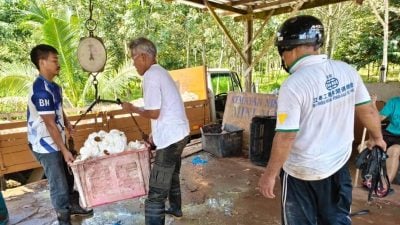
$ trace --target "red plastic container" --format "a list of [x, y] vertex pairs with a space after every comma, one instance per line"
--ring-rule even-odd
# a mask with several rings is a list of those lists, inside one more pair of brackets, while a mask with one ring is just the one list
[[80, 196], [82, 207], [92, 207], [117, 201], [146, 195], [148, 191], [148, 184], [150, 171], [149, 158], [149, 150], [147, 149], [135, 150], [128, 150], [121, 153], [104, 156], [74, 163], [71, 167], [74, 175], [75, 183]]

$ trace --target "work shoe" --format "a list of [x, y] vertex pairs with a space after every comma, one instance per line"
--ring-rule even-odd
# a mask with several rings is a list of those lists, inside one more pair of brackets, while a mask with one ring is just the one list
[[72, 207], [71, 205], [70, 212], [71, 216], [89, 216], [93, 215], [93, 209], [87, 209], [83, 208], [79, 205], [73, 205]]
[[169, 206], [169, 208], [165, 210], [165, 213], [177, 217], [181, 217], [183, 216], [182, 209], [182, 205], [181, 194], [179, 185], [179, 181], [178, 184], [178, 185], [171, 189], [168, 196]]
[[71, 225], [70, 217], [70, 213], [68, 212], [57, 212], [57, 219], [59, 223], [59, 225]]
[[182, 217], [183, 215], [182, 210], [170, 208], [168, 209], [166, 209], [165, 212], [167, 214], [172, 215], [176, 217]]
[[75, 215], [82, 216], [89, 216], [93, 215], [93, 209], [86, 209], [81, 207], [79, 203], [79, 194], [75, 192], [76, 193], [71, 194], [70, 197], [70, 212], [71, 216], [77, 216]]

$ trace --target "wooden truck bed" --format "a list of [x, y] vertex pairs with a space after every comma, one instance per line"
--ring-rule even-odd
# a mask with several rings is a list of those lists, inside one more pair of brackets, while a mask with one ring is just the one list
[[[19, 122], [6, 123], [0, 124], [0, 177], [6, 174], [42, 167], [35, 159], [28, 146], [27, 140], [26, 125], [26, 121], [17, 121]], [[193, 93], [198, 96], [198, 100], [191, 100], [185, 102], [186, 113], [190, 124], [191, 135], [200, 134], [200, 127], [211, 122], [210, 119], [209, 100], [207, 98], [206, 75], [206, 68], [202, 66], [192, 68], [170, 71], [170, 73], [182, 94], [186, 92]], [[117, 129], [125, 133], [128, 141], [141, 140], [141, 134], [130, 115], [121, 110], [112, 110], [108, 111], [88, 114], [78, 123], [74, 137], [75, 148], [78, 152], [90, 133], [102, 130], [109, 131], [112, 129]], [[148, 134], [150, 131], [150, 120], [134, 115], [136, 120], [143, 131]], [[72, 124], [81, 116], [70, 116], [69, 119]]]
[[[25, 121], [6, 123], [0, 124], [0, 176], [7, 174], [42, 167], [35, 159], [28, 146], [27, 140], [26, 125]], [[129, 141], [134, 140], [141, 140], [141, 135], [130, 115], [120, 110], [115, 110], [111, 111], [87, 114], [85, 118], [78, 123], [74, 137], [74, 142], [76, 151], [80, 149], [90, 133], [102, 130], [109, 131], [112, 129], [117, 129], [125, 133]], [[197, 100], [195, 101], [185, 102], [185, 106], [190, 125], [192, 135], [200, 133], [200, 127], [210, 122], [208, 104], [208, 100]], [[143, 131], [148, 134], [150, 131], [150, 120], [134, 115], [136, 120]], [[73, 124], [79, 117], [79, 116], [68, 117]]]

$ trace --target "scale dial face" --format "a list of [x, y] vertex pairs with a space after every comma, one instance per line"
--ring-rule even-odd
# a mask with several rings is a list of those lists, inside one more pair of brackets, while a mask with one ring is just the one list
[[78, 60], [81, 66], [85, 71], [94, 73], [97, 72], [102, 72], [104, 69], [106, 63], [107, 57], [106, 50], [104, 45], [101, 39], [97, 37], [86, 37], [81, 39], [78, 47], [77, 54]]

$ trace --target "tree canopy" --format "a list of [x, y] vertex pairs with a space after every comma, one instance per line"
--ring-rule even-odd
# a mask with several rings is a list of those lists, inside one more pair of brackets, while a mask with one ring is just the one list
[[[169, 70], [201, 65], [212, 67], [225, 67], [236, 71], [241, 75], [243, 62], [210, 15], [201, 10], [172, 2], [160, 0], [101, 1], [93, 0], [94, 5], [92, 18], [98, 23], [93, 35], [101, 37], [107, 49], [108, 61], [104, 72], [98, 74], [100, 96], [107, 98], [119, 98], [130, 100], [140, 96], [139, 79], [128, 56], [127, 43], [134, 37], [145, 36], [154, 41], [159, 49], [158, 62]], [[29, 60], [30, 49], [37, 44], [42, 43], [50, 44], [59, 50], [62, 69], [58, 81], [64, 88], [66, 102], [73, 107], [85, 106], [95, 98], [91, 77], [81, 69], [77, 61], [76, 52], [80, 38], [90, 35], [85, 25], [89, 15], [88, 0], [2, 0], [0, 6], [0, 100], [12, 97], [20, 98], [26, 96], [27, 88], [37, 74]], [[323, 21], [326, 31], [326, 38], [323, 52], [336, 59], [343, 60], [359, 68], [372, 64], [379, 65], [382, 58], [382, 44], [383, 30], [369, 4], [358, 6], [353, 1], [346, 2], [298, 12], [298, 13], [315, 15]], [[273, 82], [272, 88], [278, 87], [281, 80], [280, 59], [275, 48], [271, 46], [266, 54], [254, 68], [255, 80], [262, 85], [267, 82]], [[397, 64], [399, 60], [399, 49], [400, 33], [399, 12], [400, 0], [391, 0], [390, 7], [389, 63]], [[258, 55], [268, 40], [275, 35], [277, 28], [288, 15], [280, 15], [271, 18], [253, 45], [253, 54]], [[221, 19], [239, 45], [244, 42], [244, 22], [236, 22], [228, 15]], [[254, 20], [254, 31], [263, 25], [263, 21]], [[383, 9], [377, 4], [378, 13], [383, 14]], [[378, 3], [384, 0], [372, 1]]]

